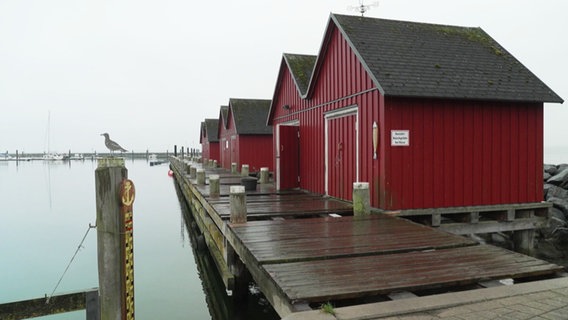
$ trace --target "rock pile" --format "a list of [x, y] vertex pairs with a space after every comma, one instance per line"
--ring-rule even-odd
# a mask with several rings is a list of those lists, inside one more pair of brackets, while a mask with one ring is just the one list
[[550, 211], [550, 218], [546, 227], [540, 230], [537, 245], [538, 252], [543, 258], [554, 259], [568, 259], [568, 164], [552, 165], [544, 164], [544, 200], [554, 204]]

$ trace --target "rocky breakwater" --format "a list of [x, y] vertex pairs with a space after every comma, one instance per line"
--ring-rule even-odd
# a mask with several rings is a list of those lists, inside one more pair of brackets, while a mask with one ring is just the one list
[[544, 200], [554, 204], [550, 211], [550, 218], [546, 227], [540, 230], [536, 245], [538, 254], [541, 258], [554, 261], [561, 261], [568, 262], [568, 164], [553, 165], [545, 164], [543, 177], [544, 179]]

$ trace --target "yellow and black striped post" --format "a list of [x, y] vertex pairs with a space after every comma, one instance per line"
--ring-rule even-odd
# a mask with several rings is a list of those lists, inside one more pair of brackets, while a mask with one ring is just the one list
[[123, 258], [122, 273], [122, 285], [123, 289], [122, 304], [122, 319], [129, 320], [134, 320], [134, 269], [133, 234], [133, 204], [135, 197], [135, 190], [133, 182], [128, 179], [123, 179], [120, 189], [121, 211], [121, 220], [123, 221], [121, 243], [122, 241], [121, 254]]

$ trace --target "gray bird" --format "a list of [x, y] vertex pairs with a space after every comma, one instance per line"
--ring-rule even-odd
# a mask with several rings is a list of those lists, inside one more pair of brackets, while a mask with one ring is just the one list
[[117, 143], [109, 138], [109, 134], [108, 133], [104, 133], [100, 135], [105, 137], [105, 145], [111, 152], [112, 153], [115, 151], [128, 152]]

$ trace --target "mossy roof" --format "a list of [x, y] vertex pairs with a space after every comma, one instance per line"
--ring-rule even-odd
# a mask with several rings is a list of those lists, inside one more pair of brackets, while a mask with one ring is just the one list
[[229, 102], [230, 113], [232, 113], [237, 133], [237, 134], [248, 135], [263, 135], [272, 134], [272, 126], [267, 126], [266, 121], [272, 100], [258, 99], [243, 99], [231, 98]]
[[317, 57], [318, 56], [313, 55], [295, 54], [288, 53], [284, 53], [283, 57], [293, 78], [298, 90], [300, 95], [304, 95], [307, 91]]
[[561, 98], [490, 36], [480, 28], [441, 25], [353, 16], [331, 14], [331, 20], [345, 37], [381, 91], [386, 96], [425, 97], [509, 101], [542, 102], [564, 102]]

